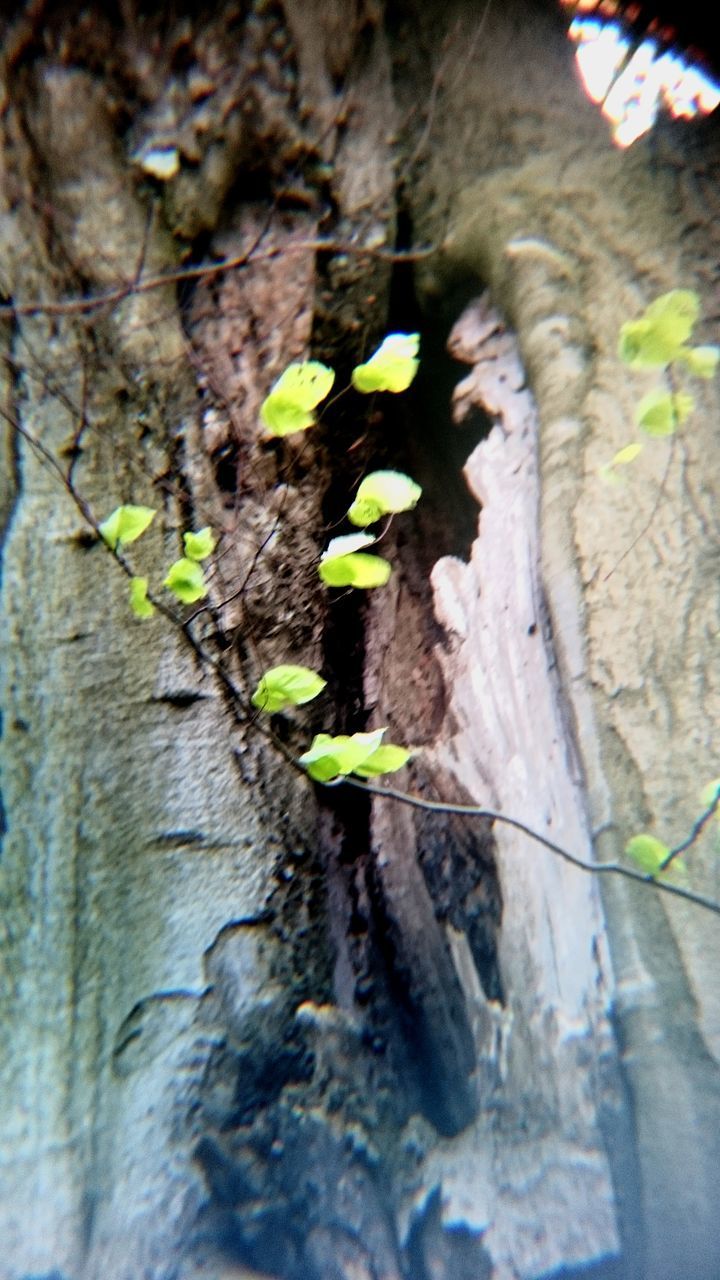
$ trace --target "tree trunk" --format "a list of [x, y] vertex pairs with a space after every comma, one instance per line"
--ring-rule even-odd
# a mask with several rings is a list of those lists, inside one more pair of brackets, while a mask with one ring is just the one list
[[[290, 764], [314, 734], [389, 725], [388, 737], [419, 749], [396, 786], [419, 797], [499, 809], [582, 859], [615, 860], [634, 831], [651, 830], [673, 845], [691, 830], [703, 785], [720, 772], [711, 752], [720, 696], [709, 648], [718, 628], [712, 462], [718, 390], [705, 382], [681, 438], [649, 443], [621, 489], [604, 487], [597, 471], [627, 440], [644, 383], [617, 359], [618, 326], [670, 287], [698, 289], [706, 343], [717, 338], [717, 125], [673, 124], [621, 154], [576, 83], [560, 17], [537, 0], [500, 5], [255, 0], [144, 19], [135, 7], [28, 6], [4, 31], [2, 159], [2, 412], [3, 938], [1, 1275], [106, 1280], [272, 1276], [282, 1280], [529, 1280], [553, 1274], [676, 1280], [720, 1275], [714, 1184], [720, 1152], [718, 917], [645, 886], [580, 871], [514, 828], [310, 782]], [[258, 427], [260, 403], [285, 366], [310, 354], [338, 369], [337, 389], [385, 331], [422, 332], [418, 388], [406, 398], [340, 396], [310, 433], [270, 442]], [[314, 568], [363, 474], [382, 465], [408, 470], [425, 489], [416, 513], [396, 518], [382, 545], [396, 572], [378, 592], [327, 593]], [[90, 527], [128, 501], [159, 511], [127, 561], [157, 585], [182, 549], [181, 532], [209, 524], [218, 536], [208, 608], [139, 621], [128, 610], [126, 579]], [[314, 666], [329, 681], [321, 699], [267, 726], [248, 704], [261, 672], [282, 661]], [[691, 888], [720, 900], [711, 829], [687, 854]], [[410, 260], [390, 251], [423, 243], [436, 251]]]

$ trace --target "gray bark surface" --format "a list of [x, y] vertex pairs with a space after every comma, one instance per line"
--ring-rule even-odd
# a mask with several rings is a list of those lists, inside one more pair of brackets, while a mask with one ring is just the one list
[[[666, 288], [696, 287], [703, 302], [702, 342], [717, 340], [717, 126], [676, 126], [620, 155], [576, 83], [560, 20], [541, 4], [419, 6], [285, 0], [145, 23], [129, 5], [118, 28], [102, 14], [19, 16], [4, 33], [1, 238], [2, 336], [2, 736], [0, 1276], [5, 1280], [230, 1280], [533, 1280], [557, 1272], [650, 1280], [713, 1280], [720, 1272], [715, 1196], [720, 1110], [717, 918], [640, 886], [598, 882], [506, 826], [417, 810], [343, 788], [313, 790], [232, 699], [217, 664], [247, 696], [266, 667], [289, 660], [320, 668], [329, 680], [323, 698], [275, 727], [294, 756], [312, 735], [388, 724], [388, 738], [420, 749], [396, 783], [417, 796], [500, 808], [583, 858], [614, 859], [637, 829], [680, 840], [698, 813], [698, 790], [720, 771], [712, 755], [720, 695], [709, 649], [718, 629], [713, 450], [718, 388], [702, 383], [697, 410], [675, 446], [651, 529], [621, 561], [650, 512], [667, 463], [667, 442], [651, 442], [619, 490], [602, 486], [597, 469], [626, 441], [643, 384], [617, 361], [618, 326]], [[423, 328], [424, 382], [410, 409], [337, 403], [314, 433], [271, 445], [258, 432], [258, 407], [280, 371], [309, 352], [339, 368], [338, 384], [387, 328]], [[127, 580], [92, 538], [50, 458], [67, 470], [97, 519], [127, 500], [159, 508], [131, 562], [159, 583], [188, 529], [210, 524], [221, 539], [211, 570], [210, 608], [190, 625], [205, 662], [160, 615], [139, 623], [127, 608]], [[383, 592], [327, 598], [313, 564], [362, 474], [381, 464], [411, 470], [426, 488], [416, 514], [396, 519], [383, 544], [397, 571]], [[441, 251], [415, 264], [415, 288], [380, 255], [407, 222]], [[692, 887], [720, 898], [712, 831], [688, 855]], [[127, 283], [224, 258], [234, 267], [142, 291]], [[60, 302], [120, 289], [118, 297], [89, 312]], [[177, 173], [153, 177], [158, 156], [177, 153]], [[443, 373], [446, 338], [457, 369]], [[341, 247], [318, 254], [319, 236]]]

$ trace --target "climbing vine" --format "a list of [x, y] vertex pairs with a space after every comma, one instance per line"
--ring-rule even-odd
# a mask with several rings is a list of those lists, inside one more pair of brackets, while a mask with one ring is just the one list
[[[681, 858], [720, 809], [720, 779], [706, 785], [700, 798], [703, 808], [686, 839], [672, 849], [648, 832], [630, 837], [624, 849], [630, 862], [587, 862], [512, 816], [478, 806], [435, 802], [373, 782], [373, 778], [402, 769], [416, 753], [412, 748], [383, 741], [386, 727], [346, 735], [316, 734], [305, 751], [295, 756], [272, 728], [272, 718], [315, 700], [327, 686], [323, 676], [308, 667], [285, 662], [263, 672], [250, 698], [237, 686], [224, 662], [193, 634], [187, 617], [175, 611], [129, 562], [125, 551], [149, 529], [157, 512], [154, 508], [124, 503], [99, 522], [74, 482], [73, 463], [65, 469], [51, 451], [4, 408], [0, 413], [56, 473], [88, 525], [130, 580], [130, 607], [137, 620], [149, 619], [158, 611], [179, 628], [200, 661], [214, 671], [228, 693], [237, 715], [264, 733], [290, 764], [321, 785], [353, 785], [412, 806], [504, 823], [519, 830], [571, 864], [591, 874], [616, 874], [662, 890], [720, 915], [720, 903], [693, 890], [683, 882], [688, 870]], [[622, 325], [619, 354], [630, 369], [662, 368], [667, 384], [651, 391], [638, 403], [636, 423], [647, 436], [671, 436], [695, 408], [692, 396], [676, 383], [680, 372], [705, 379], [715, 375], [720, 351], [714, 346], [687, 346], [700, 310], [696, 293], [677, 289], [653, 302], [639, 318]], [[421, 487], [409, 476], [395, 470], [377, 470], [363, 477], [345, 517], [359, 531], [335, 536], [317, 558], [316, 571], [326, 588], [371, 590], [387, 584], [393, 565], [367, 549], [377, 545], [393, 517], [413, 509], [421, 497]], [[260, 424], [267, 436], [280, 438], [309, 430], [319, 421], [319, 408], [335, 386], [335, 370], [315, 360], [290, 364], [272, 386], [260, 408]], [[370, 358], [353, 369], [349, 386], [362, 395], [405, 392], [418, 371], [419, 334], [394, 333], [387, 336]], [[205, 564], [211, 565], [218, 543], [211, 527], [183, 533], [183, 555], [170, 565], [161, 585], [180, 606], [193, 605], [209, 596]], [[43, 312], [54, 315], [94, 309], [100, 301], [117, 302], [140, 286], [131, 286], [102, 298], [0, 308], [17, 316]], [[638, 458], [642, 445], [635, 441], [617, 452], [604, 471], [607, 476]], [[192, 277], [240, 262], [189, 269]], [[143, 289], [160, 287], [168, 277], [144, 281]], [[270, 728], [264, 730], [257, 716], [269, 716]], [[387, 522], [380, 533], [368, 531], [382, 521]]]

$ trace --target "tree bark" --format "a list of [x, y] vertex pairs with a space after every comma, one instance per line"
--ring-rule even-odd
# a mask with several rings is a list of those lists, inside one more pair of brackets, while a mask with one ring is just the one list
[[[718, 628], [711, 445], [718, 390], [703, 383], [694, 415], [674, 447], [651, 441], [621, 489], [604, 488], [597, 471], [626, 441], [643, 385], [616, 356], [618, 326], [666, 288], [695, 287], [703, 300], [703, 342], [717, 339], [716, 124], [659, 126], [653, 141], [619, 154], [575, 81], [560, 17], [544, 3], [495, 5], [260, 0], [145, 18], [138, 11], [29, 5], [4, 31], [2, 151], [2, 649], [3, 1153], [0, 1216], [4, 1276], [99, 1280], [273, 1276], [281, 1280], [504, 1280], [562, 1274], [671, 1280], [720, 1274], [714, 1190], [720, 1115], [717, 917], [643, 887], [587, 875], [513, 829], [336, 788], [314, 788], [289, 764], [314, 734], [379, 726], [419, 751], [397, 784], [421, 798], [499, 808], [583, 859], [615, 859], [633, 832], [650, 828], [672, 844], [691, 829], [702, 785], [720, 772], [712, 756], [720, 695], [709, 652]], [[346, 374], [387, 329], [421, 330], [423, 359], [415, 398], [370, 405], [342, 396], [307, 435], [269, 443], [257, 426], [263, 396], [289, 362], [311, 353]], [[159, 510], [130, 561], [159, 584], [187, 529], [210, 524], [220, 539], [210, 572], [210, 606], [183, 626], [131, 617], [125, 579], [90, 529], [73, 493], [98, 522], [123, 501]], [[395, 520], [383, 543], [396, 572], [382, 592], [327, 595], [314, 566], [363, 473], [387, 464], [409, 470], [425, 487], [417, 512]], [[323, 671], [323, 698], [274, 724], [273, 743], [247, 702], [263, 669], [290, 660]], [[688, 854], [692, 887], [720, 899], [712, 830]], [[413, 265], [384, 252], [413, 242], [437, 246]]]

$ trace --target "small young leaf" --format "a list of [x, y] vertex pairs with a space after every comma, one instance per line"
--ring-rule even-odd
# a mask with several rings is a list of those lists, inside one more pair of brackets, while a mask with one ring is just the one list
[[313, 410], [330, 393], [335, 377], [334, 370], [314, 360], [290, 365], [275, 383], [261, 406], [260, 417], [270, 434], [281, 437], [311, 427], [315, 421]]
[[402, 392], [409, 387], [415, 376], [420, 361], [416, 358], [419, 347], [419, 334], [394, 333], [387, 336], [368, 362], [356, 366], [351, 376], [353, 386], [361, 393], [366, 394], [377, 391]]
[[183, 536], [185, 555], [188, 559], [199, 562], [210, 556], [214, 550], [217, 543], [210, 527], [205, 527], [196, 532], [186, 532]]
[[380, 744], [386, 728], [381, 728], [372, 732], [349, 735], [340, 735], [335, 737], [325, 734], [316, 735], [309, 749], [299, 758], [299, 762], [315, 780], [325, 782], [330, 781], [339, 776], [345, 776], [353, 772], [376, 751]]
[[114, 510], [108, 518], [99, 525], [99, 531], [104, 541], [114, 550], [118, 547], [131, 543], [141, 536], [149, 526], [156, 514], [155, 510], [144, 506], [128, 505], [122, 505]]
[[350, 586], [367, 589], [385, 585], [391, 574], [391, 565], [381, 557], [359, 553], [362, 549], [374, 544], [375, 540], [372, 535], [364, 533], [339, 536], [332, 540], [323, 554], [318, 570], [319, 576], [326, 585], [336, 587]]
[[383, 557], [359, 553], [322, 560], [318, 568], [319, 576], [326, 585], [336, 587], [352, 587], [368, 589], [385, 585], [391, 576], [392, 566]]
[[144, 577], [132, 577], [130, 581], [130, 603], [133, 613], [140, 618], [146, 618], [152, 616], [156, 609], [147, 596], [148, 584], [148, 579]]
[[626, 465], [634, 461], [643, 449], [642, 443], [631, 443], [618, 451], [613, 457], [610, 466]]
[[621, 327], [618, 348], [619, 358], [631, 368], [640, 369], [663, 366], [671, 361], [675, 353], [674, 347], [667, 348], [666, 344], [658, 343], [653, 327], [646, 319], [625, 322]]
[[314, 671], [306, 667], [289, 664], [283, 664], [265, 671], [251, 699], [253, 706], [272, 714], [285, 710], [288, 706], [305, 704], [315, 698], [326, 685], [326, 681]]
[[674, 290], [656, 299], [639, 319], [627, 322], [621, 327], [619, 343], [619, 357], [632, 368], [647, 368], [665, 365], [680, 357], [699, 313], [699, 298], [695, 292], [683, 290]]
[[385, 515], [398, 513], [415, 508], [423, 490], [410, 477], [400, 472], [387, 470], [372, 473], [363, 479], [358, 489], [355, 499], [348, 512], [348, 518], [354, 525], [363, 526], [373, 523]]
[[[658, 874], [663, 863], [670, 851], [667, 845], [646, 832], [630, 838], [625, 847], [625, 853], [636, 862], [645, 873], [654, 876]], [[681, 859], [675, 858], [667, 869], [667, 875], [671, 870], [680, 871], [686, 871], [686, 865]]]
[[383, 744], [353, 770], [356, 775], [364, 778], [368, 778], [396, 771], [403, 767], [412, 756], [413, 752], [405, 748], [392, 744]]
[[196, 561], [184, 557], [174, 562], [170, 568], [163, 584], [167, 588], [183, 603], [190, 604], [208, 595], [208, 588], [204, 576], [202, 566]]
[[670, 435], [688, 418], [694, 407], [694, 401], [692, 396], [684, 392], [669, 393], [656, 388], [643, 397], [636, 410], [636, 422], [643, 431], [654, 437], [660, 437]]
[[647, 319], [683, 343], [688, 339], [700, 313], [700, 298], [696, 291], [676, 289], [661, 295], [648, 305], [644, 314]]
[[684, 349], [681, 354], [682, 360], [690, 373], [705, 379], [712, 379], [715, 374], [720, 356], [720, 347], [713, 345], [708, 345]]

